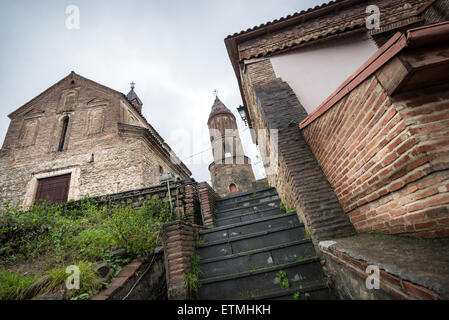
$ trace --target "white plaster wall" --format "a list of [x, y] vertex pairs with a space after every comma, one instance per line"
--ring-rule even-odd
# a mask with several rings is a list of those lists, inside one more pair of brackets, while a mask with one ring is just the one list
[[349, 38], [332, 40], [325, 43], [299, 49], [291, 53], [275, 56], [270, 59], [275, 72], [276, 76], [287, 82], [293, 90], [304, 107], [309, 114], [315, 109], [345, 81], [349, 77], [371, 57], [378, 49], [375, 43], [365, 35], [357, 35]]

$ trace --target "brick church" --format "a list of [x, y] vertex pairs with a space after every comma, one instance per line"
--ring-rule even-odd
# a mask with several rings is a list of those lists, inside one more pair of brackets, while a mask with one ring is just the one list
[[167, 144], [142, 115], [142, 102], [136, 94], [132, 85], [130, 92], [126, 95], [71, 72], [69, 75], [9, 115], [11, 122], [0, 155], [0, 208], [8, 202], [29, 205], [38, 199], [47, 199], [53, 203], [79, 199], [85, 196], [98, 196], [128, 191], [160, 184], [159, 179], [160, 174], [171, 172], [177, 180], [191, 177], [191, 172], [176, 156]]

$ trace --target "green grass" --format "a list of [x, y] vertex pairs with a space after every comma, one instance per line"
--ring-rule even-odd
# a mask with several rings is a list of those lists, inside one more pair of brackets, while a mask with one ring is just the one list
[[[80, 261], [73, 264], [79, 268], [80, 274], [80, 288], [68, 291], [68, 297], [71, 298], [82, 296], [87, 298], [94, 294], [98, 293], [102, 286], [102, 284], [98, 281], [99, 275], [95, 271], [96, 264], [86, 261]], [[41, 290], [40, 294], [50, 293], [59, 287], [64, 286], [67, 278], [70, 274], [65, 271], [67, 271], [66, 266], [58, 266], [58, 267], [51, 269], [44, 278], [48, 281], [47, 285]]]
[[[34, 205], [26, 211], [18, 205], [7, 205], [0, 215], [0, 268], [5, 270], [2, 274], [2, 288], [0, 299], [11, 297], [19, 300], [24, 287], [38, 278], [50, 279], [51, 285], [44, 290], [50, 292], [60, 286], [69, 275], [64, 272], [67, 265], [79, 265], [82, 282], [81, 288], [67, 295], [74, 299], [85, 299], [99, 289], [99, 284], [93, 280], [99, 278], [93, 271], [97, 263], [105, 261], [110, 262], [116, 270], [130, 259], [111, 258], [110, 252], [118, 248], [124, 248], [132, 258], [146, 258], [162, 241], [160, 234], [163, 224], [173, 220], [168, 202], [156, 200], [152, 200], [138, 209], [128, 206], [96, 205], [86, 198], [78, 203], [70, 202], [57, 206]], [[26, 277], [22, 283], [17, 274], [8, 273], [7, 269], [20, 269], [34, 275]]]
[[0, 300], [19, 300], [23, 298], [23, 295], [26, 289], [28, 289], [33, 283], [37, 281], [37, 277], [30, 275], [25, 275], [21, 272], [14, 272], [6, 270], [0, 270]]

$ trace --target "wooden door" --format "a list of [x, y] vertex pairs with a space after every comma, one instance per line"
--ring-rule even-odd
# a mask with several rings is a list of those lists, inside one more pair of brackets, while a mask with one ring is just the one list
[[43, 179], [38, 180], [38, 186], [36, 196], [36, 200], [40, 201], [42, 200], [46, 200], [48, 204], [57, 204], [65, 202], [68, 200], [68, 196], [71, 174]]

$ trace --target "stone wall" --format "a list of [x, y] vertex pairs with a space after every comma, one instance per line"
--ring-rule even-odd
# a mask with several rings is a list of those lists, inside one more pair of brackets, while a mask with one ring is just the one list
[[448, 285], [449, 281], [448, 276], [449, 261], [447, 253], [449, 242], [436, 239], [419, 239], [378, 234], [360, 234], [352, 237], [319, 243], [320, 250], [326, 261], [325, 270], [328, 277], [330, 287], [341, 299], [384, 300], [396, 299], [405, 300], [436, 300], [447, 299], [449, 295]]
[[[38, 179], [54, 176], [71, 172], [72, 176], [69, 193], [69, 200], [77, 200], [83, 197], [112, 194], [159, 184], [159, 173], [158, 168], [152, 168], [159, 163], [166, 171], [170, 170], [168, 165], [163, 163], [159, 156], [140, 139], [123, 138], [105, 148], [96, 148], [84, 153], [57, 158], [53, 160], [43, 161], [11, 167], [7, 165], [0, 170], [0, 206], [3, 207], [7, 201], [14, 203], [18, 201], [25, 205], [29, 205], [34, 200]], [[150, 167], [144, 162], [148, 160], [152, 163]]]
[[165, 274], [164, 254], [162, 250], [158, 250], [154, 255], [150, 255], [147, 259], [128, 280], [128, 281], [109, 297], [109, 300], [167, 300], [167, 286]]
[[152, 200], [152, 199], [169, 201], [170, 197], [172, 205], [173, 212], [176, 217], [180, 219], [188, 219], [188, 221], [195, 222], [202, 225], [201, 208], [198, 198], [197, 183], [192, 179], [186, 179], [170, 183], [170, 194], [169, 196], [167, 184], [159, 185], [151, 187], [138, 189], [124, 192], [96, 197], [91, 198], [94, 203], [103, 204], [129, 205], [135, 208], [139, 208], [144, 204]]
[[[222, 160], [223, 164], [219, 163], [212, 163], [209, 167], [213, 187], [217, 194], [223, 197], [236, 193], [245, 192], [252, 190], [255, 178], [249, 158], [245, 157], [238, 157], [234, 158], [227, 158]], [[232, 192], [230, 187], [233, 183], [236, 187], [237, 192]]]
[[165, 273], [164, 254], [162, 248], [157, 248], [155, 252], [149, 256], [145, 262], [135, 260], [122, 268], [116, 277], [112, 281], [107, 288], [92, 298], [91, 300], [167, 300], [167, 291]]
[[377, 232], [403, 234], [424, 237], [444, 237], [449, 235], [449, 186], [447, 182], [449, 175], [447, 127], [449, 115], [449, 102], [448, 87], [435, 88], [431, 90], [417, 90], [412, 93], [396, 97], [393, 101], [385, 92], [375, 76], [372, 76], [318, 119], [303, 129], [304, 136], [338, 197], [343, 208], [359, 232]]

